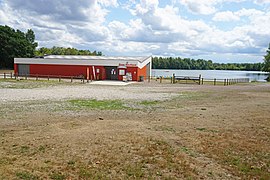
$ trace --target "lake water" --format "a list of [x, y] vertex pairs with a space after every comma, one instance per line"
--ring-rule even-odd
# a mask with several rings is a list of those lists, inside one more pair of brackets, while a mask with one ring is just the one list
[[252, 81], [257, 81], [264, 82], [268, 75], [269, 74], [265, 72], [255, 71], [241, 71], [221, 70], [177, 70], [159, 69], [152, 69], [152, 76], [158, 77], [160, 76], [167, 77], [171, 77], [174, 73], [176, 77], [177, 76], [182, 76], [197, 77], [202, 74], [202, 78], [207, 79], [215, 79], [213, 78], [220, 79], [225, 79], [244, 78], [249, 78], [251, 82]]

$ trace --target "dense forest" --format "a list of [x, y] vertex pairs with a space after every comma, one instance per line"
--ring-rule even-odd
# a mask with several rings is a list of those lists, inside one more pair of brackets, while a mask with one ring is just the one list
[[[38, 47], [38, 43], [35, 40], [35, 36], [34, 31], [30, 29], [25, 33], [19, 30], [15, 30], [7, 26], [0, 26], [0, 69], [13, 69], [13, 62], [15, 57], [25, 57], [23, 58], [31, 57], [49, 55], [86, 55], [103, 56], [102, 52], [93, 51], [85, 50], [79, 50], [74, 48], [56, 47], [49, 48], [43, 47], [36, 49]], [[265, 57], [265, 63], [226, 63], [214, 63], [210, 60], [206, 60], [200, 59], [196, 60], [187, 58], [173, 57], [153, 57], [153, 69], [178, 69], [217, 70], [238, 70], [259, 71], [263, 70], [265, 71], [269, 71], [270, 64], [269, 59], [270, 46]]]
[[175, 57], [177, 58], [169, 57], [153, 57], [153, 69], [177, 69], [198, 70], [238, 70], [257, 71], [261, 71], [264, 65], [263, 63], [214, 63], [210, 60], [205, 60], [201, 59], [195, 60], [194, 59]]

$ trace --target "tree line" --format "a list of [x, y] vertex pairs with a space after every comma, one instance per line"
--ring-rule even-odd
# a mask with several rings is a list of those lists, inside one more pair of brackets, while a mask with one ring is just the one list
[[214, 63], [210, 60], [197, 59], [197, 60], [192, 59], [188, 58], [172, 57], [153, 57], [152, 59], [153, 69], [177, 69], [198, 70], [239, 70], [256, 71], [260, 71], [263, 69], [264, 65], [263, 63]]
[[75, 48], [68, 48], [52, 46], [54, 47], [50, 48], [43, 47], [35, 51], [35, 55], [37, 56], [52, 55], [83, 55], [98, 56], [102, 56], [102, 52], [99, 52], [95, 51], [91, 52], [90, 50], [79, 50]]

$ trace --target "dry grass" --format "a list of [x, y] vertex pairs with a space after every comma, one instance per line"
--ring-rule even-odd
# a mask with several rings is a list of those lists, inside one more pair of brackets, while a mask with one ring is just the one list
[[[160, 89], [169, 93], [174, 92], [180, 95], [165, 101], [147, 101], [121, 100], [121, 106], [138, 107], [133, 109], [127, 108], [104, 108], [111, 101], [106, 101], [99, 106], [91, 107], [79, 108], [68, 100], [58, 101], [40, 101], [0, 102], [0, 174], [2, 179], [200, 179], [269, 179], [270, 165], [270, 130], [269, 113], [270, 99], [270, 84], [255, 84], [225, 87], [215, 87], [191, 85], [183, 90], [184, 85], [157, 85]], [[142, 84], [129, 87], [138, 88], [151, 85]]]

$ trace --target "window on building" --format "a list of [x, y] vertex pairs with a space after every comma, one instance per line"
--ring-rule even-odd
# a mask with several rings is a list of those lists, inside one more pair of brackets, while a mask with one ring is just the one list
[[125, 75], [125, 70], [119, 70], [119, 75]]

